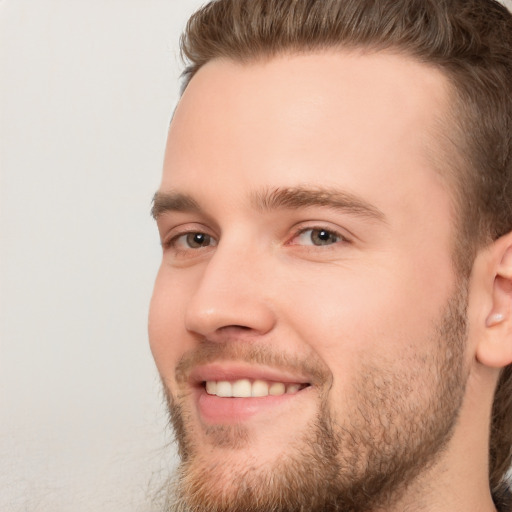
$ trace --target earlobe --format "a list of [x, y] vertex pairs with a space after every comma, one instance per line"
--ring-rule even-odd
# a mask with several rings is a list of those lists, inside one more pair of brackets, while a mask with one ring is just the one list
[[502, 313], [496, 312], [492, 312], [488, 317], [486, 321], [486, 327], [493, 327], [501, 323], [505, 320], [505, 315]]
[[492, 261], [488, 268], [492, 273], [492, 289], [489, 290], [491, 295], [490, 306], [486, 314], [485, 327], [478, 343], [476, 356], [479, 362], [487, 366], [497, 368], [506, 366], [512, 363], [512, 233], [496, 241], [490, 253]]

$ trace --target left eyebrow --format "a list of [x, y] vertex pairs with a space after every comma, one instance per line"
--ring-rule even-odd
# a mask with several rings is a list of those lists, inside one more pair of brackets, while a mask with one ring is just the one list
[[282, 209], [295, 210], [310, 207], [325, 207], [383, 222], [386, 222], [386, 218], [383, 212], [375, 206], [369, 203], [356, 195], [335, 189], [319, 187], [285, 187], [283, 188], [275, 188], [259, 192], [253, 193], [251, 198], [253, 207], [259, 211], [266, 212]]

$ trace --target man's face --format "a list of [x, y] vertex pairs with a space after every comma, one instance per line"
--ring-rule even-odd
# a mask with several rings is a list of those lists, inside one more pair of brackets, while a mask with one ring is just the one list
[[275, 510], [327, 510], [334, 503], [364, 511], [398, 493], [400, 487], [432, 463], [450, 436], [464, 391], [464, 303], [456, 299], [459, 288], [452, 264], [453, 211], [446, 183], [434, 167], [435, 133], [447, 100], [446, 80], [439, 72], [399, 56], [386, 55], [330, 52], [284, 57], [243, 65], [226, 60], [211, 61], [194, 77], [181, 100], [170, 127], [163, 179], [154, 207], [164, 251], [150, 310], [150, 344], [170, 402], [182, 460], [180, 493], [194, 510], [268, 510], [277, 503]]

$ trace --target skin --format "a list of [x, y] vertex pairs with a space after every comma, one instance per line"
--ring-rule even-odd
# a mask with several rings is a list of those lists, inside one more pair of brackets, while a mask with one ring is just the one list
[[[248, 466], [258, 471], [295, 449], [298, 440], [309, 430], [323, 400], [336, 428], [358, 425], [358, 403], [353, 399], [370, 372], [372, 384], [386, 383], [386, 376], [397, 375], [396, 395], [404, 416], [392, 419], [405, 428], [432, 400], [432, 355], [440, 351], [436, 328], [460, 285], [453, 267], [454, 212], [448, 185], [430, 158], [440, 120], [449, 100], [448, 82], [440, 72], [399, 55], [324, 52], [284, 57], [242, 65], [228, 60], [214, 60], [201, 69], [185, 91], [171, 123], [156, 217], [164, 254], [151, 301], [149, 328], [151, 348], [167, 393], [186, 411], [185, 429], [196, 456], [193, 463], [220, 489], [231, 489], [233, 476]], [[467, 511], [494, 511], [487, 483], [488, 418], [498, 371], [510, 355], [489, 334], [488, 315], [503, 307], [495, 299], [494, 280], [510, 244], [508, 240], [479, 254], [469, 286], [468, 329], [458, 386], [463, 403], [453, 403], [453, 414], [459, 417], [445, 449], [401, 492], [377, 510]], [[193, 361], [185, 371], [194, 370], [193, 354], [212, 348], [216, 371], [236, 374], [273, 372], [274, 380], [306, 381], [311, 386], [294, 396], [262, 406], [250, 415], [208, 418], [198, 404], [195, 386], [175, 372], [185, 358]], [[254, 200], [271, 190], [294, 189], [318, 191], [318, 187], [348, 195], [371, 211], [322, 205], [264, 208]], [[161, 199], [177, 192], [193, 199], [195, 205], [172, 207]], [[204, 233], [211, 243], [197, 247], [188, 245], [187, 233]], [[325, 245], [314, 245], [311, 236], [319, 228], [334, 233]], [[248, 357], [257, 349], [271, 355], [259, 362]]]

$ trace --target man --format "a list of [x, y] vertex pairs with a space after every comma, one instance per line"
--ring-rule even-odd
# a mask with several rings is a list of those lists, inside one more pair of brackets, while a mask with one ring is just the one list
[[508, 510], [505, 474], [510, 463], [512, 439], [511, 370], [512, 350], [512, 15], [494, 0], [219, 0], [204, 7], [190, 20], [182, 42], [188, 63], [183, 94], [170, 126], [162, 183], [152, 205], [164, 251], [151, 305], [149, 327], [151, 346], [167, 397], [182, 461], [171, 492], [174, 510], [207, 511], [482, 512]]

